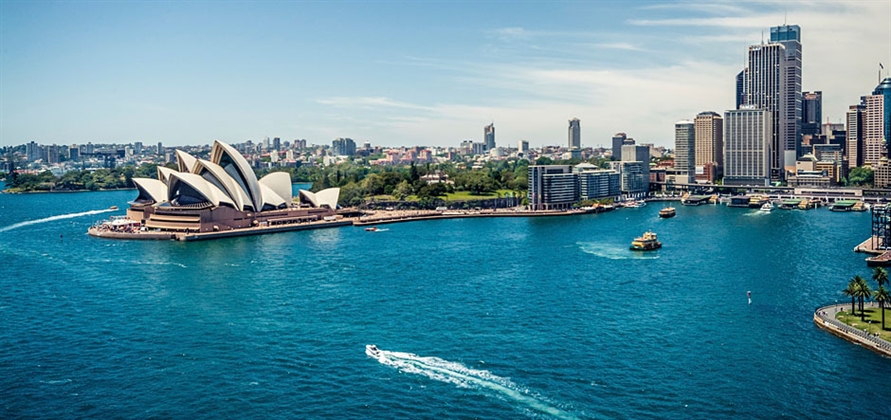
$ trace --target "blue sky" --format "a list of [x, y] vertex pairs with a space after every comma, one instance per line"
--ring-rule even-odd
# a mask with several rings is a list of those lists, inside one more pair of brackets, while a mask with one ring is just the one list
[[802, 26], [804, 90], [823, 90], [824, 117], [839, 123], [847, 107], [875, 88], [879, 61], [891, 67], [891, 1], [653, 3], [649, 2], [336, 2], [135, 2], [113, 1], [36, 2], [4, 0], [0, 2], [0, 145], [17, 145], [33, 140], [43, 144], [161, 142], [167, 145], [208, 144], [217, 139], [233, 143], [272, 137], [327, 145], [336, 136], [384, 146], [417, 145], [457, 146], [463, 139], [482, 140], [484, 125], [495, 122], [497, 144], [516, 146], [518, 139], [528, 140], [533, 147], [566, 143], [568, 118], [581, 118], [583, 146], [608, 146], [611, 135], [622, 130], [639, 141], [672, 146], [674, 122], [707, 110], [722, 111], [733, 107], [734, 76], [744, 66], [746, 45], [761, 43], [761, 33], [785, 21]]

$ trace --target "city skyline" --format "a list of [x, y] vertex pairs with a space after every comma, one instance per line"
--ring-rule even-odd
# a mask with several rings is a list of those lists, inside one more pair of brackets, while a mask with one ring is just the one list
[[527, 139], [532, 147], [565, 144], [567, 118], [579, 118], [585, 125], [581, 146], [609, 148], [612, 135], [623, 131], [642, 142], [672, 147], [675, 121], [706, 111], [722, 112], [734, 108], [735, 77], [744, 65], [746, 47], [769, 40], [769, 28], [786, 23], [800, 26], [803, 49], [802, 90], [823, 92], [823, 118], [842, 123], [847, 109], [876, 86], [880, 62], [891, 66], [890, 4], [886, 2], [754, 3], [611, 3], [504, 4], [320, 3], [3, 3], [0, 11], [0, 147], [35, 141], [41, 144], [159, 142], [172, 146], [209, 143], [217, 138], [233, 143], [279, 136], [284, 142], [304, 138], [323, 145], [340, 136], [384, 146], [457, 146], [464, 140], [481, 141], [479, 127], [493, 121], [498, 127], [498, 143], [504, 145]]

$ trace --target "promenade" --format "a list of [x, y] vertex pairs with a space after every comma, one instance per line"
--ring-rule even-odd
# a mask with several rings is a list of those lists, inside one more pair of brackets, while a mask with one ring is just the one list
[[[834, 304], [828, 306], [820, 307], [815, 310], [814, 317], [814, 321], [817, 326], [835, 335], [862, 346], [877, 352], [887, 357], [891, 357], [891, 343], [867, 332], [850, 326], [842, 322], [835, 319], [836, 314], [850, 308], [851, 304]], [[866, 303], [866, 307], [877, 307], [874, 302]]]

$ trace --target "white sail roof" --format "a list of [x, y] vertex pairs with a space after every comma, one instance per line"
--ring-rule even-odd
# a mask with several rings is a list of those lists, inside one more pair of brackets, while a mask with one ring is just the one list
[[151, 200], [157, 203], [162, 203], [167, 201], [167, 185], [159, 180], [151, 178], [144, 178], [139, 177], [131, 179], [139, 192], [139, 195], [135, 201], [146, 200]]
[[286, 172], [271, 172], [258, 181], [261, 185], [265, 185], [288, 203], [292, 202], [292, 187], [290, 175]]
[[219, 206], [221, 203], [235, 207], [235, 203], [221, 190], [197, 174], [177, 172], [170, 175], [168, 183], [168, 197], [171, 202], [176, 198], [177, 191], [181, 184], [186, 184], [195, 192], [201, 195], [194, 198], [201, 198], [215, 206]]

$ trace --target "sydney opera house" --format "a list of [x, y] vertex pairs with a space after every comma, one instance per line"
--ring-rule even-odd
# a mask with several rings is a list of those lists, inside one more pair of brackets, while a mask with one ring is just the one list
[[148, 178], [132, 178], [139, 194], [127, 211], [127, 217], [135, 225], [138, 221], [141, 232], [190, 233], [222, 232], [255, 227], [267, 227], [303, 223], [332, 218], [336, 213], [339, 188], [333, 188], [314, 193], [300, 189], [296, 202], [292, 196], [292, 186], [289, 174], [284, 172], [275, 172], [258, 179], [245, 158], [234, 148], [220, 141], [215, 141], [208, 160], [197, 158], [180, 150], [176, 151], [178, 170], [158, 166], [158, 179]]

